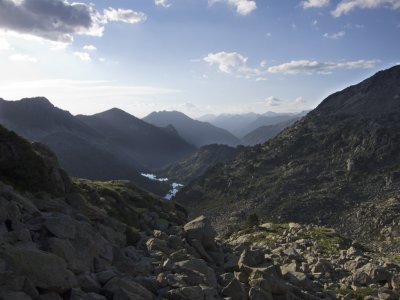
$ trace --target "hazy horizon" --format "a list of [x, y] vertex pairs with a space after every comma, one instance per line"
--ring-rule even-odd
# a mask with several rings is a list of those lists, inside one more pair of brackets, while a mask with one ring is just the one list
[[0, 75], [0, 97], [9, 100], [17, 100], [24, 97], [45, 96], [56, 106], [76, 114], [93, 114], [116, 107], [142, 118], [153, 111], [176, 110], [195, 118], [208, 114], [264, 113], [268, 111], [279, 112], [297, 112], [314, 108], [327, 96], [350, 85], [355, 84], [381, 70], [399, 63], [400, 4], [398, 0], [317, 0], [277, 2], [254, 0], [172, 0], [114, 1], [110, 3], [83, 1], [79, 3], [57, 0], [0, 0], [0, 61], [3, 71]]

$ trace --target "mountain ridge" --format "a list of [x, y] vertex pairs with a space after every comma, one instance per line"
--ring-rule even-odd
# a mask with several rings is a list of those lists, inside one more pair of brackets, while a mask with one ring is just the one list
[[154, 125], [163, 127], [171, 125], [178, 131], [179, 135], [183, 137], [189, 143], [199, 147], [209, 144], [226, 144], [230, 146], [235, 146], [240, 144], [240, 140], [226, 130], [219, 128], [207, 122], [202, 122], [195, 120], [180, 112], [174, 111], [161, 111], [159, 112], [154, 112], [143, 118], [143, 120]]
[[[159, 167], [176, 160], [196, 150], [177, 135], [147, 123], [129, 114], [116, 109], [112, 110], [107, 113], [93, 117], [74, 116], [70, 113], [56, 107], [47, 99], [42, 97], [25, 98], [20, 101], [0, 100], [0, 123], [24, 137], [32, 141], [38, 141], [47, 144], [58, 155], [61, 165], [70, 174], [75, 177], [103, 180], [121, 179], [132, 180], [140, 186], [165, 195], [170, 187], [161, 183], [153, 182], [141, 176], [141, 172], [148, 172], [151, 167]], [[107, 122], [98, 117], [117, 113], [113, 123]], [[121, 115], [130, 122], [132, 128], [115, 125], [121, 123]], [[98, 128], [87, 121], [92, 118], [99, 120], [105, 126]], [[151, 143], [146, 144], [146, 134], [148, 139]]]
[[[400, 182], [395, 174], [399, 173], [400, 109], [396, 95], [400, 93], [400, 65], [377, 74], [371, 78], [330, 96], [308, 115], [266, 143], [245, 149], [229, 165], [209, 170], [201, 177], [182, 189], [175, 199], [190, 210], [195, 217], [200, 211], [206, 211], [220, 230], [224, 230], [224, 224], [242, 222], [250, 213], [257, 213], [265, 220], [281, 222], [288, 220], [305, 223], [315, 223], [330, 226], [350, 235], [357, 231], [358, 235], [353, 237], [368, 242], [372, 233], [367, 230], [361, 234], [357, 228], [363, 226], [355, 221], [347, 228], [346, 218], [353, 214], [357, 214], [358, 207], [365, 204], [378, 205], [398, 194]], [[335, 99], [339, 99], [340, 105], [344, 99], [348, 106], [355, 103], [390, 102], [377, 114], [375, 108], [366, 107], [361, 109], [372, 113], [365, 115], [354, 113], [335, 113]], [[382, 223], [398, 221], [385, 219], [390, 214], [385, 214], [374, 220], [374, 225], [381, 229]], [[375, 96], [381, 91], [380, 81], [391, 77], [390, 84], [384, 84], [385, 91], [380, 98]], [[391, 239], [385, 247], [400, 248], [397, 242]], [[360, 89], [370, 93], [357, 96]], [[229, 212], [224, 209], [225, 205], [231, 205]], [[387, 178], [397, 178], [391, 181]]]

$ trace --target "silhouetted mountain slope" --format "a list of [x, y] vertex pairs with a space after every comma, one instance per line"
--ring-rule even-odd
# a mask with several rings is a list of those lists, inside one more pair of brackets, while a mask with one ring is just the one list
[[189, 183], [192, 180], [202, 175], [209, 168], [218, 164], [225, 163], [233, 159], [243, 147], [239, 147], [235, 148], [224, 145], [218, 145], [215, 144], [211, 145], [207, 145], [200, 148], [191, 155], [177, 162], [171, 164], [157, 171], [157, 173], [163, 177], [167, 177], [173, 181], [185, 184]]
[[0, 100], [0, 123], [13, 130], [29, 140], [42, 142], [50, 147], [59, 158], [60, 164], [72, 176], [82, 178], [110, 180], [120, 179], [131, 180], [140, 186], [162, 195], [166, 194], [169, 188], [167, 184], [151, 181], [140, 175], [141, 172], [146, 172], [151, 167], [160, 167], [191, 153], [196, 149], [171, 131], [148, 124], [122, 111], [116, 109], [90, 117], [75, 117], [68, 112], [55, 107], [46, 98], [31, 98], [18, 101], [10, 101]]
[[0, 98], [0, 122], [9, 129], [13, 130], [27, 138], [33, 140], [38, 140], [52, 133], [59, 132], [72, 132], [81, 136], [99, 137], [98, 133], [93, 130], [78, 120], [68, 112], [60, 109], [51, 104], [50, 101], [43, 97], [38, 97], [34, 98], [25, 98], [18, 101], [7, 101]]
[[82, 122], [102, 133], [107, 142], [107, 149], [111, 152], [115, 154], [121, 159], [125, 161], [137, 161], [148, 168], [154, 168], [164, 166], [165, 164], [173, 162], [195, 151], [195, 148], [185, 141], [170, 128], [166, 129], [160, 128], [145, 122], [119, 109], [115, 108], [92, 116], [76, 116]]
[[241, 143], [237, 138], [227, 131], [223, 129], [214, 126], [209, 123], [197, 121], [190, 118], [184, 114], [176, 111], [163, 111], [159, 112], [154, 112], [142, 119], [151, 124], [162, 127], [172, 125], [178, 132], [180, 136], [190, 143], [198, 147], [211, 144], [223, 144], [235, 146]]
[[[388, 205], [384, 207], [383, 203], [400, 203], [398, 196], [400, 181], [400, 65], [381, 72], [359, 84], [334, 94], [323, 101], [321, 105], [302, 119], [265, 144], [245, 149], [229, 164], [210, 170], [182, 190], [177, 196], [177, 201], [188, 207], [194, 215], [206, 211], [220, 228], [225, 228], [227, 223], [231, 222], [235, 223], [245, 219], [247, 215], [256, 212], [263, 220], [292, 221], [327, 224], [359, 238], [367, 240], [387, 224], [398, 221], [400, 215], [399, 206]], [[361, 218], [359, 214], [372, 215], [378, 207], [381, 211], [380, 215], [376, 215], [368, 221]], [[400, 247], [399, 243], [388, 237], [388, 247]], [[398, 211], [396, 219], [390, 217], [393, 210]], [[366, 208], [361, 212], [360, 207]], [[230, 209], [226, 210], [228, 204]]]
[[274, 137], [284, 130], [286, 128], [290, 126], [295, 123], [298, 119], [299, 118], [295, 118], [277, 124], [259, 127], [242, 138], [242, 142], [244, 145], [253, 146], [257, 144], [262, 144]]

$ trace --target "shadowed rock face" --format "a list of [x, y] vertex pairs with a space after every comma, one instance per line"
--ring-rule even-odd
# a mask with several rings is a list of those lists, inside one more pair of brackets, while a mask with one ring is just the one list
[[[388, 70], [380, 72], [359, 84], [332, 95], [322, 102], [320, 106], [273, 139], [264, 144], [244, 149], [230, 164], [211, 169], [178, 193], [176, 200], [189, 209], [193, 216], [206, 212], [219, 230], [227, 230], [226, 224], [244, 222], [249, 214], [256, 213], [264, 220], [283, 221], [296, 221], [304, 223], [317, 223], [332, 226], [369, 243], [376, 235], [376, 244], [381, 243], [381, 235], [375, 233], [388, 224], [397, 224], [399, 218], [392, 215], [388, 206], [382, 216], [375, 216], [373, 206], [378, 207], [392, 198], [398, 199], [400, 183], [396, 176], [400, 170], [400, 83], [400, 67], [396, 66]], [[361, 208], [364, 213], [370, 207], [373, 225], [366, 227], [360, 223], [361, 218], [354, 219]], [[394, 238], [387, 240], [387, 246], [400, 249], [400, 244]]]
[[55, 155], [44, 145], [37, 143], [31, 144], [14, 133], [0, 126], [0, 179], [5, 182], [13, 183], [18, 188], [30, 191], [44, 191], [52, 193], [62, 194], [70, 190], [71, 183], [68, 177], [64, 171], [60, 169]]

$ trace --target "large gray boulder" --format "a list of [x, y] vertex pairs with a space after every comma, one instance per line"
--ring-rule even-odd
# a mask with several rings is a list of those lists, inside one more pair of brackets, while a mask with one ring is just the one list
[[215, 273], [213, 269], [209, 267], [205, 261], [201, 259], [191, 259], [185, 261], [177, 262], [176, 264], [178, 267], [179, 272], [183, 272], [189, 275], [189, 277], [191, 272], [197, 272], [203, 275], [204, 277], [205, 284], [212, 287], [217, 287], [217, 281]]
[[247, 299], [247, 295], [244, 287], [242, 283], [240, 282], [235, 278], [233, 278], [222, 290], [222, 294], [227, 297], [229, 297], [233, 300], [243, 300]]
[[205, 216], [201, 216], [184, 225], [184, 230], [186, 234], [188, 241], [195, 240], [199, 241], [205, 250], [215, 250], [216, 248], [215, 239], [216, 233], [209, 220]]
[[7, 247], [3, 253], [8, 267], [9, 268], [18, 274], [25, 276], [30, 280], [35, 287], [47, 290], [58, 291], [63, 292], [73, 287], [77, 286], [77, 280], [75, 276], [71, 271], [67, 269], [67, 265], [65, 261], [59, 257], [53, 254], [34, 249], [28, 248]]
[[72, 239], [75, 237], [76, 233], [76, 224], [77, 222], [69, 216], [63, 214], [59, 214], [55, 213], [57, 214], [52, 214], [48, 216], [44, 217], [44, 224], [45, 226], [55, 237], [63, 239]]
[[135, 282], [128, 277], [120, 278], [114, 277], [104, 286], [104, 290], [113, 295], [114, 299], [118, 298], [124, 299], [124, 294], [127, 298], [126, 299], [130, 299], [128, 295], [134, 295], [137, 297], [131, 299], [137, 299], [152, 300], [156, 297], [149, 291], [141, 285]]

